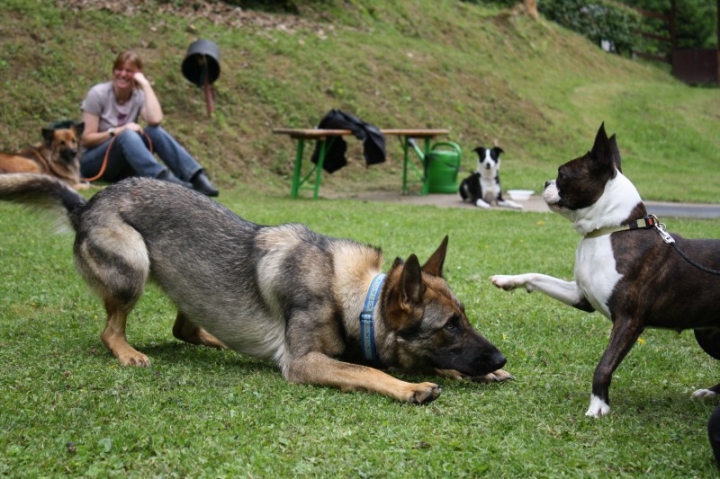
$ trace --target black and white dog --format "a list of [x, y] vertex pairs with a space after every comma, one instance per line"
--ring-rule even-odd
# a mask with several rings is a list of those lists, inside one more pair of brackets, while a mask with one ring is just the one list
[[[662, 328], [674, 330], [694, 329], [695, 336], [702, 349], [716, 359], [720, 359], [720, 280], [720, 240], [697, 239], [691, 240], [668, 234], [654, 216], [649, 215], [636, 187], [621, 173], [621, 161], [614, 135], [609, 139], [602, 125], [597, 134], [592, 151], [559, 167], [557, 179], [546, 182], [543, 197], [550, 209], [572, 221], [575, 230], [583, 237], [578, 246], [573, 281], [567, 281], [536, 273], [491, 276], [494, 286], [507, 290], [522, 288], [529, 292], [537, 290], [568, 305], [589, 312], [597, 310], [613, 322], [609, 343], [594, 372], [591, 399], [586, 416], [597, 417], [609, 414], [609, 388], [613, 372], [631, 349], [645, 328]], [[693, 397], [714, 396], [720, 392], [720, 384], [695, 391]]]
[[506, 207], [518, 209], [522, 209], [522, 206], [512, 201], [503, 199], [501, 186], [499, 176], [500, 156], [503, 152], [502, 148], [496, 147], [488, 149], [481, 146], [473, 149], [478, 155], [477, 170], [470, 176], [462, 181], [459, 188], [459, 192], [464, 202], [468, 202], [482, 208], [490, 208], [493, 203], [501, 207]]

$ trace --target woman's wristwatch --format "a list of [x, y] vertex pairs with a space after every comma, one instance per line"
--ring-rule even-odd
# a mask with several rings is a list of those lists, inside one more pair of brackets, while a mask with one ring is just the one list
[[115, 135], [115, 130], [116, 130], [113, 126], [106, 131], [108, 132], [110, 137], [114, 137]]

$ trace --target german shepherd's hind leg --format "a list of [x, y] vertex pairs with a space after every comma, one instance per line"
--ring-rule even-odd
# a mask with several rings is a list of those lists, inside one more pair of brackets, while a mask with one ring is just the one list
[[127, 317], [134, 303], [129, 308], [125, 305], [120, 304], [112, 298], [105, 299], [105, 305], [108, 316], [106, 326], [101, 336], [103, 342], [110, 351], [119, 361], [122, 366], [150, 366], [150, 359], [144, 354], [139, 352], [127, 343], [125, 330]]
[[105, 227], [95, 226], [79, 232], [75, 247], [75, 261], [78, 269], [88, 284], [103, 300], [107, 314], [107, 323], [101, 337], [104, 344], [123, 366], [150, 366], [150, 359], [127, 343], [125, 330], [127, 318], [142, 294], [149, 274], [150, 262], [147, 249], [141, 235], [129, 225], [110, 218], [104, 218], [112, 224]]
[[192, 323], [182, 312], [178, 312], [175, 323], [173, 327], [173, 333], [174, 337], [185, 342], [196, 345], [201, 345], [221, 349], [228, 349], [228, 347], [221, 341], [200, 327]]
[[318, 352], [310, 352], [302, 357], [291, 360], [283, 372], [287, 380], [294, 383], [330, 386], [338, 388], [343, 391], [364, 390], [375, 392], [403, 402], [414, 404], [426, 404], [435, 400], [441, 394], [441, 388], [435, 383], [410, 383], [402, 381], [379, 370], [369, 367], [339, 361]]

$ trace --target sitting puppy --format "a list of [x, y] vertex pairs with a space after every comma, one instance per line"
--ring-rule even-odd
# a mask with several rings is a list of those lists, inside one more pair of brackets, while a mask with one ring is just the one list
[[79, 170], [79, 158], [78, 151], [80, 138], [84, 129], [84, 123], [75, 123], [68, 121], [55, 128], [42, 128], [43, 142], [29, 147], [18, 152], [0, 152], [0, 173], [41, 173], [57, 177], [76, 189], [89, 189], [89, 184], [81, 180]]
[[495, 147], [489, 149], [482, 147], [478, 147], [473, 150], [478, 154], [478, 162], [476, 172], [461, 182], [459, 192], [463, 200], [474, 204], [479, 207], [489, 209], [494, 202], [500, 207], [507, 207], [517, 209], [522, 209], [521, 205], [512, 201], [503, 199], [499, 176], [500, 156], [503, 151], [500, 147]]

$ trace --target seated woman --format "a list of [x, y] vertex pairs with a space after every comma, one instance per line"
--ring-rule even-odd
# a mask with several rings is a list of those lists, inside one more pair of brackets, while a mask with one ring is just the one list
[[[220, 193], [211, 183], [200, 164], [167, 132], [160, 126], [163, 116], [161, 106], [150, 83], [143, 73], [143, 63], [138, 54], [132, 51], [125, 51], [118, 55], [113, 65], [113, 80], [92, 86], [82, 104], [82, 119], [85, 125], [82, 141], [85, 149], [81, 158], [81, 174], [86, 178], [101, 179], [112, 182], [131, 176], [153, 177], [192, 188], [208, 196], [216, 196]], [[158, 163], [152, 152], [157, 154], [165, 165]], [[147, 125], [144, 129], [137, 122], [139, 118]]]

